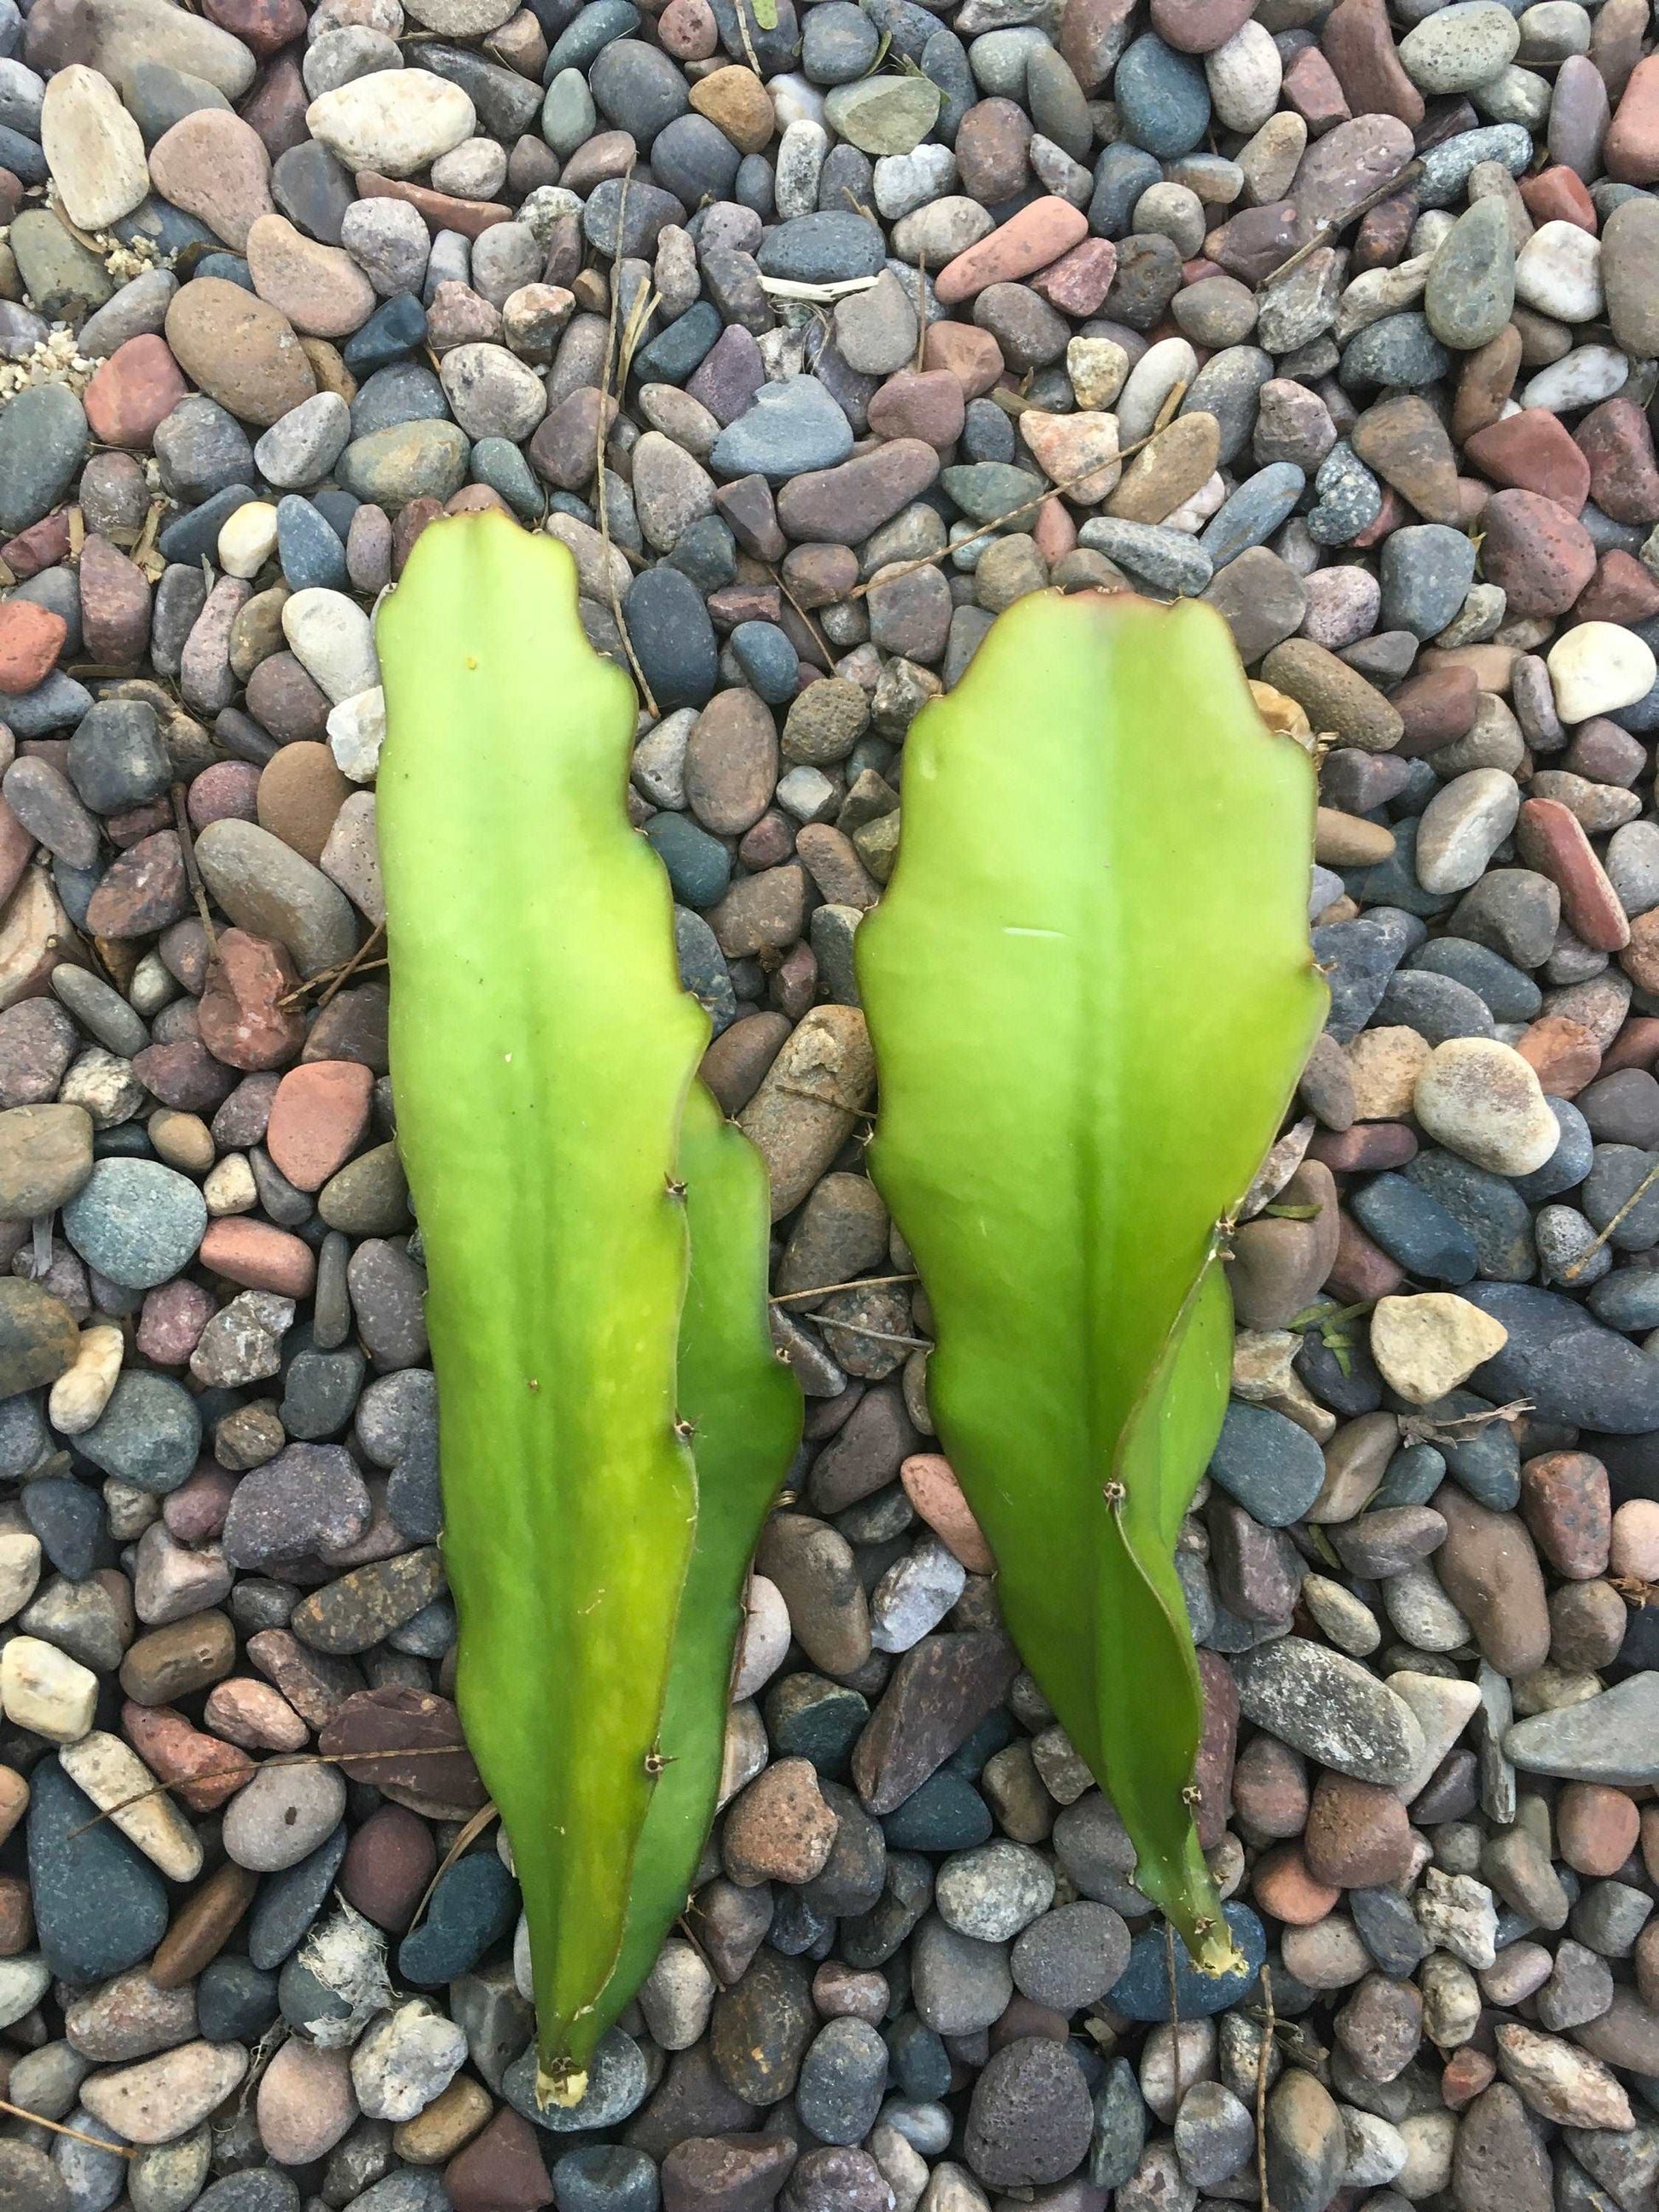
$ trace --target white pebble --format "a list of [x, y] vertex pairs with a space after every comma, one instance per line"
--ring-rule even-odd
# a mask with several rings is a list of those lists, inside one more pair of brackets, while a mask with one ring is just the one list
[[1589, 321], [1602, 312], [1603, 298], [1600, 266], [1601, 240], [1576, 223], [1558, 220], [1544, 223], [1524, 245], [1516, 261], [1515, 281], [1516, 298], [1539, 312], [1571, 324]]
[[1462, 1037], [1447, 1040], [1436, 1048], [1414, 1086], [1413, 1108], [1419, 1124], [1429, 1135], [1479, 1166], [1505, 1176], [1529, 1174], [1543, 1165], [1554, 1152], [1561, 1134], [1533, 1068], [1516, 1049], [1492, 1038]]
[[221, 527], [216, 544], [219, 567], [228, 575], [243, 580], [252, 580], [276, 551], [277, 544], [277, 514], [274, 504], [251, 500], [234, 510]]
[[1518, 397], [1521, 408], [1540, 408], [1556, 412], [1571, 412], [1599, 403], [1621, 391], [1629, 377], [1631, 365], [1626, 354], [1608, 346], [1591, 344], [1577, 348], [1561, 360], [1543, 368], [1529, 380]]
[[31, 1530], [21, 1529], [0, 1533], [0, 1621], [12, 1620], [28, 1602], [39, 1583], [42, 1553], [40, 1541]]
[[1283, 63], [1273, 35], [1261, 22], [1251, 18], [1220, 46], [1204, 56], [1204, 67], [1217, 119], [1230, 130], [1249, 133], [1260, 128], [1276, 109], [1283, 74]]
[[396, 178], [410, 177], [476, 133], [477, 116], [471, 99], [458, 86], [423, 69], [379, 70], [321, 94], [307, 109], [306, 123], [312, 137], [325, 144], [349, 169], [369, 168]]
[[1659, 676], [1659, 665], [1650, 647], [1633, 630], [1609, 621], [1586, 621], [1565, 632], [1546, 656], [1557, 710], [1563, 723], [1575, 724], [1626, 708], [1645, 697]]
[[283, 605], [282, 616], [284, 635], [293, 653], [325, 694], [337, 705], [379, 685], [380, 672], [369, 616], [340, 592], [313, 586], [294, 594]]
[[781, 1591], [768, 1577], [757, 1572], [751, 1576], [746, 1599], [747, 1614], [732, 1695], [733, 1702], [753, 1697], [776, 1672], [787, 1655], [791, 1634], [787, 1608]]
[[98, 1692], [97, 1675], [52, 1644], [27, 1635], [17, 1635], [0, 1651], [0, 1706], [8, 1720], [59, 1744], [73, 1743], [86, 1735], [92, 1726]]
[[386, 734], [386, 714], [384, 690], [378, 683], [341, 701], [330, 713], [325, 726], [335, 762], [347, 779], [361, 784], [373, 783], [377, 775], [380, 757]]

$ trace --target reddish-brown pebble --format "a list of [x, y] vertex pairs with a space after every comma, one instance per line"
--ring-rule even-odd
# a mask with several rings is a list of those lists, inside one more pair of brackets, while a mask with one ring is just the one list
[[1447, 1522], [1447, 1539], [1436, 1557], [1435, 1571], [1448, 1595], [1468, 1620], [1485, 1658], [1500, 1673], [1509, 1676], [1526, 1675], [1542, 1665], [1549, 1650], [1550, 1629], [1546, 1592], [1536, 1554], [1523, 1522], [1514, 1513], [1496, 1513], [1478, 1504], [1453, 1482], [1436, 1492], [1435, 1508]]
[[[82, 552], [79, 576], [84, 653], [88, 659], [107, 665], [124, 666], [139, 662], [150, 639], [151, 590], [143, 572], [123, 552], [99, 533], [88, 536]], [[167, 817], [164, 803], [158, 821]]]
[[1441, 2090], [1443, 2102], [1452, 2112], [1463, 2112], [1496, 2078], [1496, 2064], [1492, 2057], [1468, 2044], [1455, 2052], [1443, 2071]]
[[740, 1794], [726, 1814], [720, 1844], [726, 1875], [739, 1886], [752, 1887], [773, 1879], [798, 1883], [813, 1880], [826, 1863], [839, 1826], [838, 1817], [821, 1795], [816, 1769], [805, 1759], [789, 1758], [775, 1761]]
[[[184, 1988], [218, 1954], [251, 1904], [259, 1880], [255, 1873], [227, 1861], [183, 1900], [149, 1968], [149, 1978], [161, 1990]], [[187, 1791], [179, 1791], [188, 1803], [191, 1802]]]
[[1659, 1017], [1634, 1015], [1627, 1018], [1601, 1060], [1601, 1073], [1608, 1073], [1632, 1067], [1651, 1068], [1659, 1051]]
[[1584, 184], [1572, 170], [1559, 163], [1533, 176], [1518, 180], [1521, 198], [1535, 228], [1553, 221], [1567, 221], [1595, 235], [1600, 226], [1594, 203]]
[[672, 0], [657, 20], [657, 37], [664, 50], [681, 61], [702, 61], [714, 57], [719, 44], [718, 21], [708, 0]]
[[912, 1506], [970, 1574], [994, 1574], [997, 1562], [946, 1459], [937, 1453], [914, 1454], [901, 1463], [900, 1478]]
[[252, 1778], [255, 1766], [244, 1753], [194, 1728], [181, 1712], [167, 1705], [148, 1706], [129, 1699], [122, 1708], [122, 1732], [158, 1779], [168, 1784], [193, 1812], [208, 1812], [222, 1805]]
[[1659, 611], [1659, 583], [1640, 561], [1621, 549], [1614, 548], [1599, 556], [1595, 575], [1575, 604], [1573, 612], [1578, 621], [1598, 620], [1631, 625], [1645, 622]]
[[304, 741], [283, 745], [259, 775], [256, 817], [260, 825], [314, 865], [319, 863], [340, 809], [354, 787], [340, 771], [327, 744]]
[[305, 33], [307, 20], [303, 0], [204, 0], [203, 13], [211, 21], [240, 39], [263, 58], [270, 57]]
[[203, 1286], [182, 1279], [149, 1291], [145, 1297], [137, 1332], [137, 1346], [144, 1358], [161, 1366], [182, 1366], [187, 1362], [207, 1322], [217, 1308], [215, 1300]]
[[1308, 125], [1310, 138], [1317, 138], [1351, 118], [1351, 112], [1338, 78], [1318, 46], [1309, 46], [1295, 54], [1282, 76], [1281, 103], [1303, 118]]
[[1457, 666], [1436, 669], [1410, 677], [1389, 696], [1406, 727], [1396, 750], [1407, 758], [1429, 754], [1468, 733], [1479, 708], [1480, 689], [1472, 669]]
[[246, 1216], [226, 1216], [209, 1223], [198, 1255], [204, 1267], [245, 1287], [298, 1298], [309, 1295], [315, 1281], [315, 1255], [301, 1237]]
[[1590, 493], [1590, 465], [1559, 416], [1542, 408], [1528, 408], [1474, 433], [1465, 442], [1466, 457], [1499, 486], [1539, 493], [1577, 515]]
[[1057, 309], [1073, 317], [1087, 318], [1098, 313], [1111, 288], [1117, 264], [1117, 247], [1110, 240], [1087, 237], [1032, 277], [1032, 289]]
[[1231, 39], [1253, 12], [1252, 0], [1152, 0], [1152, 25], [1164, 43], [1182, 52], [1195, 54], [1208, 53]]
[[475, 240], [486, 230], [512, 218], [513, 210], [502, 203], [464, 200], [414, 183], [391, 179], [371, 171], [356, 173], [356, 192], [360, 200], [384, 197], [404, 200], [419, 212], [433, 234], [453, 229]]
[[266, 1148], [277, 1168], [299, 1189], [315, 1192], [352, 1156], [366, 1129], [374, 1079], [371, 1069], [351, 1060], [319, 1060], [305, 1064], [285, 1073], [274, 1097], [266, 1133]]
[[1232, 1790], [1235, 1810], [1252, 1836], [1270, 1839], [1299, 1836], [1305, 1823], [1310, 1797], [1305, 1765], [1299, 1753], [1272, 1736], [1258, 1734], [1239, 1753], [1234, 1768]]
[[303, 1012], [294, 999], [300, 981], [289, 955], [282, 945], [234, 928], [221, 932], [199, 1006], [198, 1018], [204, 1043], [226, 1066], [248, 1072], [279, 1067], [292, 1060], [304, 1044], [307, 1030]]
[[146, 333], [129, 339], [99, 366], [86, 388], [83, 403], [93, 434], [107, 445], [138, 451], [149, 450], [156, 428], [185, 396], [188, 386], [164, 337]]
[[231, 759], [213, 763], [195, 777], [190, 787], [187, 803], [191, 826], [198, 830], [214, 821], [228, 819], [256, 820], [256, 796], [261, 773], [252, 763]]
[[889, 377], [868, 403], [867, 416], [871, 429], [883, 438], [920, 438], [939, 450], [953, 444], [962, 433], [966, 396], [959, 379], [945, 368], [921, 371], [902, 370]]
[[1533, 1068], [1547, 1095], [1571, 1099], [1602, 1071], [1602, 1059], [1591, 1031], [1566, 1015], [1546, 1014], [1528, 1026], [1514, 1048]]
[[0, 604], [0, 692], [14, 695], [30, 691], [51, 673], [68, 633], [66, 623], [58, 612], [27, 599], [13, 599]]
[[193, 1546], [211, 1540], [222, 1532], [237, 1480], [227, 1469], [204, 1464], [162, 1501], [162, 1516], [167, 1528], [179, 1542]]
[[1509, 617], [1559, 615], [1569, 608], [1595, 574], [1596, 554], [1594, 542], [1569, 509], [1535, 492], [1508, 489], [1495, 495], [1486, 505], [1482, 560], [1486, 577], [1506, 591]]
[[533, 2127], [509, 2106], [501, 2106], [483, 2130], [443, 2170], [442, 2183], [455, 2212], [539, 2212], [554, 2202], [554, 2193], [538, 2145], [541, 2139]]
[[1571, 1782], [1562, 1790], [1556, 1807], [1556, 1832], [1560, 1855], [1572, 1869], [1589, 1878], [1604, 1879], [1615, 1876], [1637, 1847], [1641, 1828], [1641, 1814], [1627, 1793], [1609, 1786]]
[[1106, 82], [1127, 40], [1126, 27], [1134, 0], [1068, 0], [1061, 11], [1057, 44], [1085, 95], [1093, 94]]
[[1590, 1580], [1607, 1571], [1612, 1516], [1610, 1489], [1607, 1470], [1601, 1462], [1586, 1452], [1566, 1450], [1547, 1453], [1527, 1461], [1522, 1468], [1520, 1508], [1530, 1532], [1547, 1560], [1561, 1575], [1573, 1581]]
[[955, 305], [972, 299], [993, 283], [1017, 281], [1046, 267], [1088, 236], [1088, 220], [1083, 211], [1060, 198], [1050, 194], [1032, 202], [987, 236], [944, 265], [934, 281], [936, 295], [944, 304]]
[[923, 369], [949, 371], [961, 386], [964, 400], [983, 396], [992, 389], [1004, 372], [1005, 362], [999, 344], [991, 333], [970, 324], [946, 320], [928, 324], [923, 342]]
[[1321, 46], [1353, 112], [1359, 114], [1387, 113], [1394, 115], [1414, 131], [1425, 114], [1425, 99], [1400, 63], [1383, 0], [1342, 0], [1320, 29]]
[[1659, 55], [1650, 56], [1632, 70], [1605, 137], [1602, 152], [1607, 174], [1620, 182], [1644, 185], [1659, 180]]
[[1412, 1869], [1413, 1836], [1407, 1808], [1396, 1793], [1366, 1781], [1328, 1772], [1322, 1774], [1314, 1790], [1304, 1843], [1309, 1870], [1316, 1879], [1340, 1888], [1370, 1887], [1405, 1881]]
[[1574, 437], [1589, 467], [1590, 495], [1599, 507], [1618, 522], [1644, 527], [1659, 520], [1659, 475], [1652, 435], [1644, 410], [1634, 401], [1620, 395], [1604, 402], [1583, 416]]
[[1251, 1887], [1255, 1903], [1275, 1919], [1291, 1926], [1311, 1926], [1324, 1919], [1340, 1901], [1339, 1887], [1322, 1881], [1310, 1870], [1300, 1844], [1287, 1841], [1264, 1853], [1254, 1869]]
[[18, 580], [24, 580], [66, 558], [70, 544], [67, 510], [61, 509], [0, 544], [0, 557]]
[[428, 1824], [400, 1804], [381, 1804], [354, 1834], [341, 1868], [339, 1887], [347, 1901], [376, 1925], [395, 1935], [404, 1932], [437, 1865], [436, 1846]]
[[245, 1749], [292, 1753], [304, 1748], [310, 1736], [305, 1723], [272, 1685], [248, 1677], [234, 1677], [216, 1685], [204, 1702], [204, 1720], [211, 1733]]
[[1401, 1123], [1374, 1122], [1356, 1125], [1343, 1132], [1317, 1130], [1309, 1145], [1307, 1157], [1321, 1161], [1335, 1173], [1372, 1172], [1401, 1167], [1415, 1157], [1419, 1146], [1413, 1131]]
[[1530, 799], [1522, 805], [1516, 827], [1516, 845], [1523, 863], [1554, 881], [1560, 891], [1563, 918], [1583, 942], [1597, 951], [1617, 951], [1630, 941], [1630, 924], [1584, 830], [1574, 815], [1557, 799]]
[[1325, 1287], [1346, 1303], [1369, 1302], [1394, 1293], [1405, 1279], [1404, 1269], [1368, 1237], [1344, 1208], [1340, 1216], [1340, 1234], [1336, 1260], [1328, 1276]]

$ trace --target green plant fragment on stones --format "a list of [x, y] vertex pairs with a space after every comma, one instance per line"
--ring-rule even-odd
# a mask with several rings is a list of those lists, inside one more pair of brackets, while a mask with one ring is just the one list
[[698, 1493], [691, 1448], [678, 1427], [679, 1330], [688, 1273], [688, 1218], [678, 1182], [681, 1117], [707, 1033], [707, 1019], [678, 984], [666, 878], [627, 819], [623, 799], [636, 710], [629, 682], [583, 638], [571, 556], [495, 513], [444, 520], [423, 533], [379, 623], [388, 727], [378, 803], [392, 976], [392, 1054], [402, 1147], [430, 1273], [427, 1314], [441, 1397], [446, 1561], [460, 1617], [458, 1698], [469, 1740], [510, 1836], [531, 1929], [544, 2098], [576, 2102], [598, 2039], [625, 2000], [617, 1972], [629, 1930], [636, 1854], [671, 1748], [661, 1741], [680, 1595], [692, 1562]]
[[678, 1411], [690, 1431], [700, 1498], [696, 1540], [680, 1605], [659, 1741], [665, 1757], [638, 1847], [626, 1934], [604, 2009], [614, 2018], [648, 1974], [672, 1923], [684, 1908], [717, 1803], [734, 1652], [743, 1627], [747, 1569], [769, 1508], [799, 1439], [804, 1409], [798, 1385], [774, 1352], [768, 1319], [769, 1188], [765, 1167], [750, 1140], [724, 1119], [710, 1092], [695, 1082], [685, 1103], [678, 1162], [690, 1238], [690, 1271], [678, 1342]]
[[879, 1068], [880, 1115], [870, 1169], [918, 1263], [937, 1323], [928, 1391], [942, 1443], [999, 1559], [1000, 1598], [1011, 1631], [1073, 1743], [1111, 1796], [1138, 1850], [1138, 1881], [1209, 1972], [1226, 1967], [1232, 1948], [1190, 1813], [1203, 1702], [1173, 1549], [1225, 1412], [1231, 1307], [1218, 1257], [1223, 1231], [1274, 1134], [1327, 1002], [1310, 956], [1306, 907], [1315, 802], [1310, 757], [1260, 722], [1224, 624], [1197, 603], [1161, 611], [1128, 595], [1024, 599], [996, 622], [957, 691], [919, 716], [906, 743], [901, 853], [888, 896], [859, 931], [856, 964]]

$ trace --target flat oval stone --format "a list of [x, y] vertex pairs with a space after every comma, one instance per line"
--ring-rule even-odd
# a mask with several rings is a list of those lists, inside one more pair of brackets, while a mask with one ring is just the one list
[[1233, 1663], [1243, 1713], [1259, 1726], [1335, 1771], [1391, 1787], [1402, 1783], [1413, 1772], [1423, 1749], [1422, 1729], [1409, 1708], [1364, 1667], [1345, 1656], [1293, 1636], [1242, 1654]]
[[[1174, 2000], [1182, 2021], [1214, 2015], [1237, 2004], [1258, 1978], [1267, 1949], [1266, 1932], [1258, 1916], [1247, 1906], [1235, 1901], [1223, 1905], [1223, 1912], [1243, 1963], [1235, 1972], [1219, 1976], [1203, 1975], [1194, 1966], [1180, 1936], [1174, 1938], [1176, 1967]], [[1128, 1965], [1107, 1994], [1111, 2008], [1133, 2021], [1166, 2021], [1171, 2018], [1171, 1996], [1165, 1940], [1162, 1930], [1149, 1929], [1132, 1942]]]
[[38, 1942], [52, 1972], [73, 1983], [82, 1983], [123, 1972], [149, 1956], [167, 1930], [168, 1900], [162, 1878], [112, 1823], [99, 1820], [97, 1808], [52, 1758], [33, 1770], [28, 1825], [29, 1870]]
[[112, 1281], [131, 1289], [146, 1289], [178, 1273], [196, 1254], [207, 1224], [207, 1207], [197, 1186], [186, 1177], [157, 1162], [135, 1159], [106, 1159], [97, 1162], [83, 1187], [64, 1205], [64, 1231], [79, 1254]]

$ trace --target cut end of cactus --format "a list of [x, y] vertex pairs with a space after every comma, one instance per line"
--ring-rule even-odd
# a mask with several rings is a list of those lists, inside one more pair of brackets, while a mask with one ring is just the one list
[[586, 2093], [589, 2075], [586, 2069], [575, 2067], [567, 2057], [555, 2060], [550, 2069], [544, 2057], [538, 2061], [536, 2085], [536, 2100], [539, 2106], [569, 2110], [579, 2105]]
[[1210, 1978], [1221, 1978], [1244, 1972], [1249, 1961], [1236, 1945], [1225, 1920], [1222, 1920], [1215, 1931], [1194, 1940], [1190, 1933], [1185, 1937], [1191, 1961], [1196, 1972]]

